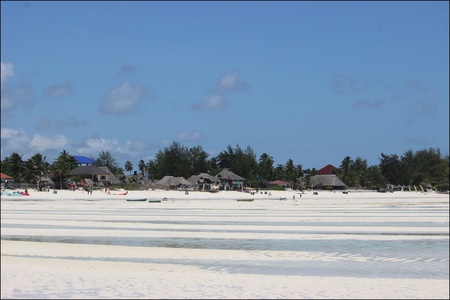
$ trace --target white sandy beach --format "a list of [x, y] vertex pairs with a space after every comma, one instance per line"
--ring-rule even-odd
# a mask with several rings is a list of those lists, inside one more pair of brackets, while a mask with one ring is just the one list
[[[312, 298], [441, 298], [449, 299], [449, 196], [434, 193], [398, 192], [391, 193], [353, 192], [347, 194], [319, 191], [317, 196], [310, 191], [302, 195], [295, 191], [250, 194], [239, 192], [223, 191], [216, 193], [200, 192], [158, 191], [129, 191], [127, 195], [110, 195], [95, 190], [92, 195], [79, 191], [38, 192], [30, 191], [30, 196], [2, 196], [1, 259], [1, 299], [22, 298], [208, 298], [242, 299], [267, 298], [287, 299]], [[165, 199], [160, 203], [130, 202], [125, 199]], [[242, 198], [254, 198], [254, 202], [237, 202]]]

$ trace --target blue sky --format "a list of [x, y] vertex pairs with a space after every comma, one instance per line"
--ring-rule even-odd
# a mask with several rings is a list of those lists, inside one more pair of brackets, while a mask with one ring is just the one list
[[381, 153], [402, 155], [405, 151], [438, 148], [444, 155], [449, 153], [449, 2], [268, 2], [15, 2], [1, 1], [1, 160], [15, 151], [27, 159], [36, 153], [43, 153], [51, 164], [61, 151], [97, 158], [100, 151], [110, 151], [121, 166], [129, 159], [137, 169], [138, 160], [149, 161], [159, 151], [176, 141], [187, 147], [201, 146], [211, 156], [215, 156], [229, 146], [252, 147], [258, 157], [265, 152], [274, 158], [275, 164], [284, 164], [290, 159], [306, 168], [321, 168], [330, 163], [338, 167], [346, 155], [365, 158], [369, 165], [378, 164]]

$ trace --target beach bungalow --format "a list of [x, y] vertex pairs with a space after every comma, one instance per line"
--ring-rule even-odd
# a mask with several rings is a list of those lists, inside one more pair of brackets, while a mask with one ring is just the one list
[[207, 173], [201, 173], [197, 175], [193, 175], [189, 178], [187, 180], [192, 183], [194, 188], [198, 190], [205, 191], [209, 191], [211, 190], [221, 182], [215, 177]]
[[55, 185], [53, 181], [48, 175], [46, 176], [42, 175], [36, 185], [36, 189], [40, 191], [52, 189], [56, 186]]
[[312, 177], [311, 176], [310, 186], [313, 188], [323, 188], [337, 190], [344, 190], [346, 187], [345, 183], [340, 180], [336, 175], [332, 174], [333, 175], [316, 175]]
[[2, 173], [0, 173], [1, 187], [3, 189], [7, 188], [9, 184], [13, 183], [14, 181], [13, 177], [10, 176], [6, 174]]
[[119, 184], [120, 180], [106, 167], [98, 167], [91, 165], [87, 166], [80, 166], [72, 170], [69, 175], [73, 177], [77, 176], [84, 180], [88, 179], [92, 180], [95, 184], [102, 183], [106, 185], [111, 184]]
[[233, 172], [228, 168], [224, 168], [220, 173], [215, 176], [218, 181], [219, 179], [219, 185], [221, 189], [226, 190], [233, 190], [242, 189], [243, 191], [243, 184], [246, 179], [238, 175]]
[[94, 159], [83, 156], [73, 156], [77, 162], [79, 166], [83, 166], [83, 165], [87, 166], [94, 165], [96, 161]]
[[285, 181], [279, 180], [274, 180], [276, 181], [272, 181], [267, 184], [273, 186], [274, 186], [274, 185], [283, 187], [284, 188], [289, 188], [290, 184], [290, 183]]
[[189, 189], [194, 185], [190, 182], [188, 181], [183, 177], [165, 176], [160, 180], [156, 182], [155, 183], [155, 187], [159, 187], [167, 189], [170, 189], [185, 190]]

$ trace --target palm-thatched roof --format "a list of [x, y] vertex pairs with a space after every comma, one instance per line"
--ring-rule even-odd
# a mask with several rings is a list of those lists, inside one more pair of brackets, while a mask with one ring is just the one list
[[207, 173], [201, 173], [197, 175], [193, 175], [187, 179], [187, 180], [193, 184], [197, 184], [210, 183], [220, 182], [217, 178]]
[[70, 174], [72, 176], [76, 176], [95, 175], [110, 175], [110, 173], [103, 169], [99, 167], [95, 166], [79, 166], [71, 171]]
[[156, 185], [169, 186], [190, 186], [193, 184], [182, 177], [166, 176], [165, 176], [160, 180], [155, 183]]
[[120, 182], [120, 180], [107, 168], [109, 167], [100, 167], [89, 165], [91, 166], [80, 166], [72, 170], [70, 173], [71, 176], [79, 176], [83, 178], [86, 178], [90, 176], [108, 176], [107, 179], [110, 183], [115, 184], [121, 183]]
[[337, 187], [342, 188], [346, 186], [345, 183], [340, 180], [336, 175], [332, 174], [333, 175], [316, 175], [312, 177], [311, 178], [311, 185], [314, 186], [324, 186]]
[[228, 168], [224, 168], [220, 173], [218, 173], [215, 177], [219, 179], [224, 179], [236, 181], [237, 180], [244, 180], [246, 179], [234, 173]]
[[110, 171], [108, 167], [102, 166], [100, 167], [98, 167], [108, 173], [108, 181], [113, 184], [118, 184], [122, 182], [114, 175], [115, 174]]

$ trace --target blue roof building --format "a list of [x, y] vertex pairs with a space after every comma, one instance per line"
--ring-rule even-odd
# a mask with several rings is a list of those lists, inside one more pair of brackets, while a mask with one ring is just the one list
[[93, 159], [83, 156], [73, 156], [77, 162], [79, 166], [86, 165], [86, 166], [95, 164], [96, 161]]

